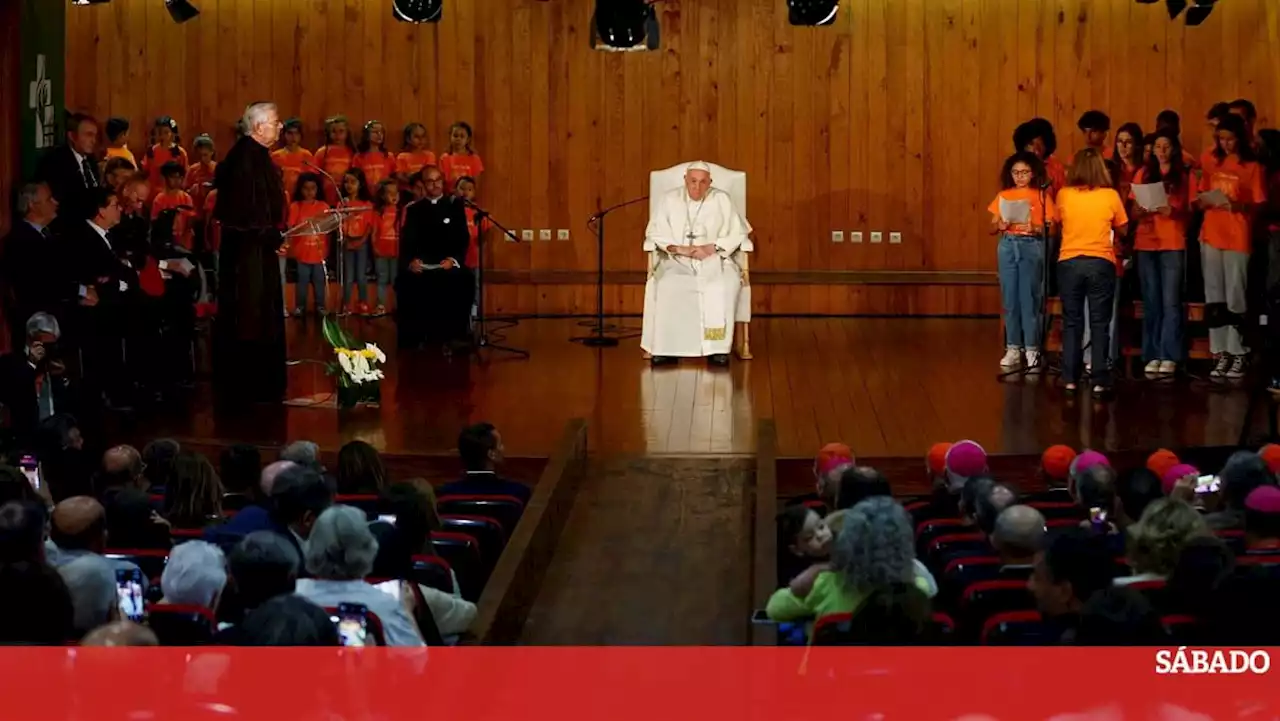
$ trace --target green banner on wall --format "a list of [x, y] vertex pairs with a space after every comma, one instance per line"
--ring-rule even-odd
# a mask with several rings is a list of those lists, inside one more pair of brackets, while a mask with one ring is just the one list
[[67, 2], [56, 0], [20, 0], [21, 80], [19, 87], [22, 114], [21, 163], [23, 178], [30, 178], [34, 171], [37, 160], [46, 149], [62, 141], [65, 122], [65, 30]]

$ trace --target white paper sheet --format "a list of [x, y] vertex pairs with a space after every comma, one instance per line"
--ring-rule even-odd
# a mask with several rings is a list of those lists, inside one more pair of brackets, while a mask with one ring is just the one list
[[1031, 222], [1031, 205], [1029, 201], [1025, 200], [1010, 201], [1002, 197], [999, 203], [1001, 217], [1004, 222], [1014, 224], [1025, 224]]
[[1157, 210], [1168, 206], [1168, 196], [1163, 183], [1135, 184], [1132, 188], [1137, 204], [1144, 209], [1151, 211]]
[[1230, 206], [1230, 201], [1224, 193], [1218, 189], [1212, 189], [1212, 190], [1200, 193], [1198, 197], [1202, 204], [1208, 207], [1215, 208], [1222, 208]]

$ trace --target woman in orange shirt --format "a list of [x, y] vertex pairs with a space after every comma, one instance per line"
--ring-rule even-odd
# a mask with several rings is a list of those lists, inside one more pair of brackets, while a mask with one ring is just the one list
[[426, 128], [422, 123], [412, 122], [405, 126], [403, 133], [403, 147], [396, 160], [396, 176], [402, 189], [408, 191], [411, 186], [410, 178], [424, 167], [436, 165], [436, 157], [434, 153], [427, 149]]
[[1147, 374], [1173, 374], [1183, 358], [1183, 327], [1182, 288], [1184, 280], [1186, 233], [1195, 182], [1191, 169], [1186, 164], [1178, 135], [1170, 129], [1163, 129], [1154, 134], [1152, 158], [1135, 176], [1133, 185], [1162, 183], [1168, 199], [1167, 205], [1153, 209], [1142, 208], [1133, 198], [1131, 216], [1136, 226], [1134, 236], [1143, 306], [1143, 355]]
[[[346, 116], [336, 115], [325, 120], [326, 144], [315, 152], [313, 162], [340, 185], [343, 181], [343, 175], [351, 165], [357, 151], [351, 138]], [[336, 207], [340, 201], [339, 189], [326, 179], [323, 195], [329, 204]]]
[[306, 172], [310, 172], [306, 165], [313, 162], [313, 154], [301, 146], [303, 126], [301, 121], [297, 118], [290, 118], [283, 123], [281, 135], [283, 146], [270, 154], [274, 164], [281, 169], [284, 182], [285, 191], [290, 197], [294, 196], [299, 177]]
[[399, 232], [402, 221], [399, 184], [395, 179], [388, 178], [380, 182], [374, 195], [375, 225], [373, 232], [372, 246], [377, 286], [377, 303], [372, 316], [379, 317], [386, 315], [388, 304], [388, 288], [393, 287], [396, 281], [398, 267], [399, 245]]
[[178, 125], [174, 119], [168, 116], [162, 116], [155, 121], [152, 133], [152, 144], [143, 157], [141, 168], [148, 175], [152, 188], [165, 188], [165, 183], [160, 169], [168, 162], [178, 162], [185, 177], [189, 164], [188, 155], [181, 145]]
[[[357, 168], [350, 168], [342, 177], [344, 196], [343, 207], [360, 209], [365, 212], [358, 212], [345, 216], [343, 223], [344, 244], [343, 251], [343, 270], [342, 307], [338, 314], [345, 316], [353, 313], [368, 315], [367, 292], [367, 281], [369, 250], [369, 238], [372, 224], [373, 204], [363, 173]], [[350, 290], [354, 284], [358, 305], [350, 304], [351, 295]]]
[[385, 140], [386, 133], [384, 124], [377, 120], [370, 120], [363, 126], [361, 139], [357, 148], [357, 153], [352, 162], [352, 166], [363, 171], [368, 188], [377, 188], [383, 179], [394, 176], [396, 169], [395, 157], [386, 149]]
[[[186, 190], [192, 197], [197, 214], [197, 220], [202, 220], [204, 203], [205, 198], [212, 187], [216, 170], [215, 151], [213, 140], [208, 134], [200, 134], [193, 142], [193, 148], [196, 160], [188, 169], [184, 183]], [[203, 238], [200, 232], [200, 244], [203, 249]], [[201, 224], [197, 223], [197, 229]]]
[[[290, 247], [297, 265], [294, 317], [303, 317], [306, 313], [308, 286], [313, 288], [318, 313], [321, 317], [327, 314], [326, 303], [327, 277], [325, 263], [329, 250], [328, 238], [324, 234], [295, 236], [290, 241]], [[324, 214], [329, 208], [328, 204], [319, 198], [320, 193], [321, 177], [314, 173], [304, 173], [298, 176], [289, 210], [288, 226], [293, 227]]]
[[450, 127], [450, 151], [440, 157], [440, 168], [445, 177], [446, 185], [446, 192], [454, 192], [458, 179], [469, 176], [477, 181], [484, 169], [482, 160], [472, 147], [473, 132], [469, 123], [458, 121]]
[[[1028, 369], [1036, 369], [1040, 364], [1040, 347], [1042, 328], [1044, 253], [1043, 231], [1056, 215], [1056, 207], [1044, 188], [1045, 182], [1043, 163], [1032, 153], [1026, 151], [1013, 154], [1005, 161], [1001, 175], [1002, 189], [988, 208], [993, 226], [1000, 236], [997, 248], [998, 268], [1005, 325], [1006, 350], [1001, 362], [1001, 368], [1014, 368], [1025, 362]], [[1001, 206], [1001, 201], [1026, 203], [1030, 212], [1030, 221], [1025, 223], [1009, 223], [1003, 218]]]
[[1128, 221], [1123, 202], [1115, 190], [1104, 160], [1096, 149], [1086, 148], [1078, 152], [1068, 173], [1067, 185], [1056, 198], [1062, 229], [1062, 238], [1057, 265], [1058, 283], [1063, 315], [1063, 376], [1068, 391], [1075, 391], [1082, 375], [1084, 317], [1086, 298], [1088, 302], [1088, 322], [1091, 327], [1094, 391], [1102, 394], [1110, 390], [1109, 329], [1116, 291], [1116, 256], [1113, 238], [1124, 235]]
[[[1237, 116], [1229, 114], [1220, 119], [1215, 135], [1215, 148], [1205, 159], [1199, 186], [1201, 192], [1220, 191], [1229, 203], [1223, 206], [1213, 206], [1197, 198], [1196, 205], [1205, 211], [1200, 234], [1202, 267], [1206, 304], [1223, 303], [1232, 314], [1243, 314], [1247, 309], [1247, 284], [1252, 222], [1256, 208], [1266, 200], [1264, 172], [1248, 140], [1244, 121]], [[1210, 347], [1216, 358], [1212, 377], [1240, 378], [1244, 376], [1246, 351], [1238, 326], [1229, 325], [1210, 329]]]

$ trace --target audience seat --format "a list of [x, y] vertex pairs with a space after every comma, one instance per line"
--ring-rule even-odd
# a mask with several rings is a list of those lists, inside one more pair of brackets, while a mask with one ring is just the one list
[[1024, 581], [1029, 578], [1032, 569], [1028, 566], [1006, 567], [1002, 559], [995, 556], [975, 556], [951, 559], [947, 564], [939, 580], [940, 589], [936, 604], [953, 608], [963, 593], [970, 585], [983, 581], [1005, 580], [1010, 581]]
[[507, 533], [513, 533], [519, 521], [524, 505], [517, 497], [505, 495], [446, 495], [437, 497], [437, 511], [443, 515], [480, 516], [496, 519]]
[[488, 517], [463, 515], [441, 515], [442, 531], [460, 533], [472, 536], [479, 544], [480, 555], [487, 573], [495, 566], [505, 544], [506, 535], [502, 526], [497, 520]]
[[1232, 552], [1236, 554], [1244, 553], [1245, 547], [1244, 530], [1229, 529], [1231, 530], [1218, 530], [1214, 531], [1214, 535], [1225, 543]]
[[230, 516], [239, 511], [252, 504], [253, 500], [248, 494], [240, 493], [224, 493], [222, 500], [222, 506], [225, 516]]
[[166, 604], [152, 604], [148, 610], [147, 625], [154, 631], [162, 646], [191, 646], [206, 645], [212, 642], [217, 629], [217, 623], [213, 611], [201, 606]]
[[1166, 581], [1162, 579], [1152, 579], [1126, 584], [1128, 588], [1140, 594], [1158, 611], [1167, 609], [1169, 605], [1167, 598]]
[[380, 497], [373, 494], [341, 494], [335, 496], [334, 503], [338, 504], [351, 506], [362, 510], [371, 521], [376, 519], [380, 502]]
[[[845, 612], [824, 615], [815, 621], [812, 632], [812, 646], [834, 646], [861, 645], [866, 643], [852, 636], [852, 613]], [[956, 626], [951, 617], [944, 613], [933, 613], [926, 626], [923, 638], [916, 640], [922, 643], [935, 644], [947, 643], [954, 634]]]
[[983, 534], [974, 532], [944, 535], [934, 539], [928, 546], [925, 556], [925, 563], [933, 572], [945, 568], [947, 563], [956, 558], [972, 556], [989, 556], [993, 554], [993, 550]]
[[454, 592], [453, 572], [447, 560], [439, 556], [423, 554], [412, 556], [412, 579], [418, 583], [450, 594]]
[[1040, 612], [1031, 610], [1001, 612], [989, 617], [983, 624], [979, 640], [982, 645], [1042, 645], [1051, 642], [1045, 638], [1045, 629]]
[[478, 543], [474, 537], [463, 533], [441, 531], [431, 533], [432, 544], [437, 555], [447, 560], [456, 575], [464, 598], [473, 602], [477, 600], [486, 578]]
[[994, 580], [977, 582], [966, 588], [962, 595], [959, 608], [961, 633], [973, 638], [979, 638], [988, 619], [1000, 613], [1035, 609], [1035, 602], [1025, 580]]
[[[377, 614], [372, 611], [367, 611], [367, 630], [368, 638], [372, 639], [373, 643], [368, 645], [374, 645], [384, 647], [387, 645], [383, 624]], [[336, 606], [327, 606], [324, 610], [330, 614], [330, 619], [336, 626], [339, 622], [338, 610]]]
[[190, 540], [200, 540], [203, 536], [205, 528], [171, 528], [170, 533], [171, 543], [175, 546]]
[[965, 525], [960, 519], [952, 518], [943, 519], [933, 519], [922, 521], [916, 525], [915, 535], [917, 554], [922, 555], [926, 552], [931, 542], [937, 538], [946, 535], [967, 532], [973, 528]]
[[1069, 490], [1064, 488], [1054, 488], [1027, 494], [1022, 497], [1022, 502], [1028, 505], [1035, 507], [1043, 503], [1074, 503]]
[[1058, 519], [1070, 519], [1078, 521], [1086, 517], [1084, 509], [1075, 503], [1066, 501], [1035, 501], [1027, 504], [1040, 512], [1047, 521]]

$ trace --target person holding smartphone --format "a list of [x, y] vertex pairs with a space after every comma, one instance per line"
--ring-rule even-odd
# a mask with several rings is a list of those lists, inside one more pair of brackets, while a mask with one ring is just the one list
[[59, 354], [57, 345], [61, 335], [60, 325], [54, 315], [38, 311], [26, 321], [26, 341], [23, 348], [0, 357], [0, 401], [9, 411], [10, 426], [21, 444], [30, 441], [40, 421], [70, 408], [70, 382], [66, 373], [66, 366]]

